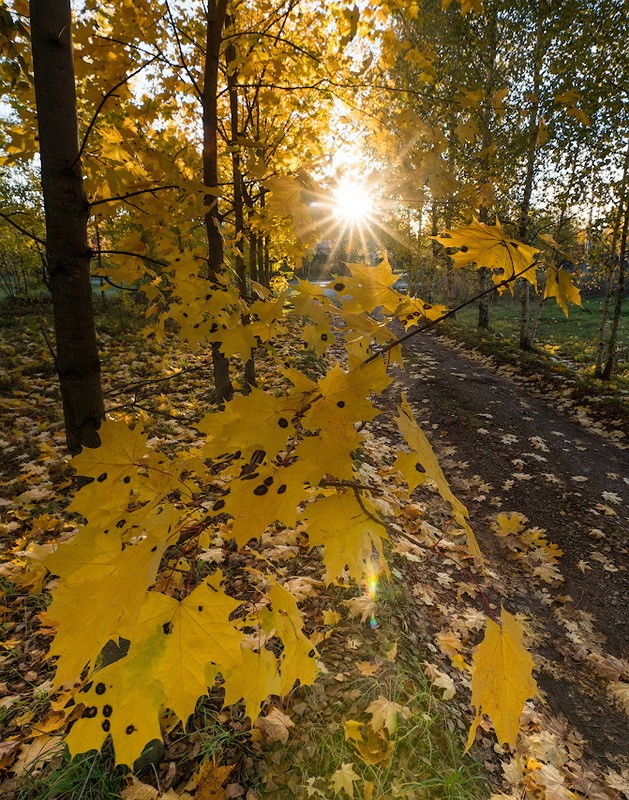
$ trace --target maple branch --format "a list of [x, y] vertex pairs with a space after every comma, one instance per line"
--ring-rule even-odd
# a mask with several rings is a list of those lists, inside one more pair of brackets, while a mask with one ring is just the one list
[[121, 195], [113, 196], [89, 202], [90, 209], [101, 204], [121, 200], [125, 200], [129, 198], [147, 193], [151, 193], [152, 194], [156, 192], [172, 189], [180, 189], [179, 185], [169, 185], [165, 186], [159, 186], [147, 189], [139, 190], [131, 192]]
[[195, 91], [202, 106], [203, 104], [203, 93], [188, 65], [184, 53], [179, 34], [179, 30], [175, 22], [168, 0], [165, 0], [166, 9], [175, 38], [179, 54], [182, 64], [184, 70], [190, 80]]
[[143, 381], [125, 385], [118, 387], [114, 387], [103, 393], [103, 396], [108, 396], [112, 394], [125, 392], [140, 388], [149, 384], [163, 382], [176, 378], [184, 374], [201, 371], [201, 370], [206, 371], [207, 367], [204, 365], [185, 368], [171, 375], [159, 378], [147, 379]]
[[159, 266], [168, 266], [167, 262], [159, 260], [143, 255], [127, 251], [105, 249], [107, 250], [98, 250], [96, 251], [92, 250], [91, 258], [94, 258], [100, 255], [124, 255], [141, 259]]
[[86, 147], [90, 135], [93, 128], [102, 109], [106, 102], [118, 89], [124, 85], [145, 68], [160, 57], [155, 55], [117, 83], [104, 94], [91, 119], [88, 125], [75, 160], [71, 166], [72, 168], [79, 161]]
[[250, 33], [242, 32], [236, 32], [229, 35], [223, 36], [223, 41], [238, 38], [249, 35], [253, 35], [257, 38], [269, 38], [278, 43], [282, 43], [287, 45], [321, 65], [321, 59], [311, 53], [304, 48], [281, 36], [265, 32], [254, 32]]
[[395, 347], [411, 338], [419, 333], [423, 333], [433, 328], [446, 319], [452, 316], [462, 309], [475, 302], [481, 298], [498, 290], [499, 288], [507, 286], [514, 281], [519, 278], [526, 272], [536, 266], [536, 264], [532, 264], [521, 271], [483, 291], [448, 311], [436, 319], [432, 320], [422, 328], [418, 328], [391, 342], [376, 351], [361, 364], [366, 365], [378, 357], [388, 352]]
[[383, 490], [378, 488], [356, 482], [344, 480], [337, 480], [333, 481], [320, 481], [318, 485], [325, 488], [351, 488], [355, 490], [363, 490], [368, 491], [373, 494], [382, 494]]
[[138, 290], [133, 287], [125, 287], [121, 285], [115, 283], [105, 275], [97, 274], [92, 274], [91, 277], [93, 278], [97, 278], [104, 281], [108, 284], [120, 290], [129, 291], [133, 292]]
[[11, 216], [4, 213], [0, 211], [0, 217], [2, 218], [20, 232], [30, 238], [34, 241], [45, 246], [46, 244], [45, 240], [41, 239], [31, 232], [21, 226], [12, 219]]

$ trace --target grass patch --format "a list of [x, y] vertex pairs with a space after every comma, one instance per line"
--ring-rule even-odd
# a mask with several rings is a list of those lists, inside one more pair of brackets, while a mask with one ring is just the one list
[[[453, 701], [445, 703], [434, 692], [423, 671], [422, 661], [426, 657], [414, 643], [400, 634], [395, 657], [391, 651], [396, 631], [394, 618], [404, 618], [406, 612], [411, 613], [406, 588], [392, 583], [378, 587], [378, 628], [374, 631], [365, 623], [341, 623], [321, 650], [327, 671], [314, 686], [297, 692], [287, 710], [295, 725], [287, 744], [277, 745], [266, 755], [258, 793], [261, 800], [343, 797], [343, 792], [336, 796], [331, 780], [337, 769], [349, 764], [359, 778], [354, 785], [356, 798], [369, 797], [374, 800], [439, 798], [445, 800], [480, 800], [490, 794], [487, 776], [481, 765], [463, 754], [466, 724]], [[361, 723], [363, 735], [369, 731], [372, 715], [365, 710], [381, 696], [403, 708], [404, 712], [397, 715], [397, 726], [390, 736], [391, 757], [376, 765], [365, 763], [345, 734], [345, 724], [350, 720]], [[361, 674], [354, 662], [364, 662], [380, 666], [374, 675]]]
[[[537, 349], [548, 356], [551, 363], [561, 364], [562, 359], [569, 361], [577, 373], [584, 379], [592, 379], [596, 355], [596, 348], [603, 300], [587, 298], [583, 302], [583, 308], [571, 305], [569, 318], [565, 316], [556, 303], [543, 303], [535, 343]], [[481, 333], [481, 338], [503, 339], [508, 343], [517, 345], [519, 337], [519, 301], [508, 298], [503, 298], [490, 306], [491, 337]], [[602, 386], [612, 389], [616, 388], [629, 392], [629, 309], [625, 303], [619, 326], [616, 370], [612, 382]], [[457, 312], [455, 321], [448, 326], [453, 331], [476, 331], [477, 309], [472, 306]]]
[[77, 756], [71, 761], [67, 753], [60, 757], [61, 762], [54, 767], [50, 766], [39, 774], [35, 771], [22, 777], [14, 795], [15, 800], [80, 800], [119, 800], [121, 791], [124, 785], [124, 777], [127, 771], [125, 767], [115, 767], [112, 753], [106, 749], [102, 754], [92, 751]]

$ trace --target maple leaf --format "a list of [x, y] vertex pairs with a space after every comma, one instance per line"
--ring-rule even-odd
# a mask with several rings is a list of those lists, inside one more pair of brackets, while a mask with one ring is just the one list
[[164, 634], [160, 628], [154, 626], [144, 638], [132, 643], [128, 653], [125, 657], [101, 669], [73, 699], [83, 705], [82, 715], [73, 725], [65, 739], [71, 755], [95, 749], [99, 750], [107, 737], [111, 736], [114, 747], [116, 763], [131, 766], [141, 754], [147, 742], [161, 738], [159, 715], [164, 706], [165, 696], [161, 682], [146, 668], [163, 652]]
[[[413, 412], [405, 395], [402, 394], [401, 402], [398, 408], [398, 415], [395, 419], [399, 429], [407, 443], [411, 448], [416, 459], [416, 467], [421, 466], [427, 475], [435, 484], [442, 498], [451, 505], [454, 518], [466, 533], [470, 554], [474, 556], [480, 556], [480, 549], [473, 532], [467, 521], [469, 513], [466, 507], [453, 493], [434, 452], [427, 438], [418, 426]], [[410, 472], [409, 468], [410, 460], [396, 463], [396, 468], [400, 469], [400, 463], [406, 472]], [[411, 472], [409, 480], [413, 477]]]
[[280, 660], [280, 693], [284, 695], [291, 691], [298, 679], [302, 685], [311, 685], [315, 681], [318, 671], [316, 660], [316, 651], [308, 638], [303, 632], [304, 621], [293, 594], [282, 586], [274, 582], [267, 592], [272, 608], [266, 608], [259, 614], [263, 628], [269, 635], [273, 633], [282, 640], [283, 650]]
[[141, 501], [154, 502], [171, 492], [177, 485], [179, 473], [166, 456], [146, 447], [148, 436], [137, 428], [132, 431], [125, 423], [104, 421], [99, 430], [102, 445], [97, 448], [85, 448], [71, 461], [78, 475], [94, 479], [78, 491], [69, 508], [85, 517], [93, 524], [105, 525], [124, 512], [132, 496]]
[[331, 777], [331, 783], [333, 788], [336, 793], [343, 791], [350, 797], [354, 798], [354, 783], [360, 779], [360, 776], [355, 772], [351, 763], [343, 763], [339, 769], [335, 771]]
[[230, 481], [228, 494], [214, 503], [213, 510], [234, 516], [232, 534], [237, 543], [242, 546], [253, 537], [259, 537], [272, 522], [278, 520], [291, 527], [296, 526], [297, 516], [297, 506], [309, 497], [309, 490], [305, 485], [311, 476], [308, 464], [297, 462], [287, 467], [261, 466], [237, 479]]
[[390, 735], [394, 735], [397, 728], [397, 719], [399, 715], [407, 719], [410, 717], [411, 713], [409, 708], [379, 695], [379, 697], [375, 700], [366, 708], [366, 712], [372, 716], [370, 724], [374, 731], [378, 731], [385, 727]]
[[277, 397], [254, 387], [249, 394], [236, 396], [224, 411], [209, 414], [195, 426], [209, 437], [203, 447], [203, 452], [207, 457], [215, 458], [223, 454], [239, 452], [246, 457], [258, 450], [263, 451], [270, 460], [285, 448], [289, 437], [293, 435], [295, 431], [292, 421], [297, 409], [291, 407], [291, 402], [288, 398]]
[[264, 717], [260, 717], [255, 723], [255, 727], [260, 729], [264, 734], [269, 743], [280, 741], [284, 744], [288, 741], [290, 728], [296, 727], [290, 717], [283, 713], [279, 708], [272, 707]]
[[483, 713], [491, 718], [499, 743], [506, 743], [514, 748], [519, 728], [519, 720], [526, 700], [536, 695], [538, 691], [536, 682], [532, 676], [533, 659], [522, 644], [523, 630], [517, 619], [503, 608], [501, 614], [501, 625], [488, 618], [485, 636], [474, 655], [472, 663], [472, 702], [477, 712], [468, 736], [466, 752], [471, 746]]
[[498, 283], [526, 270], [521, 277], [530, 282], [533, 286], [537, 285], [534, 268], [526, 269], [532, 266], [534, 257], [539, 250], [507, 236], [499, 222], [492, 227], [475, 219], [470, 225], [454, 230], [445, 231], [446, 236], [430, 236], [447, 248], [460, 247], [458, 252], [450, 255], [455, 267], [462, 267], [471, 264], [500, 271], [500, 274], [494, 274], [494, 282]]
[[[81, 536], [59, 547], [60, 552], [51, 554], [51, 565], [63, 575], [65, 571], [63, 556], [69, 553], [70, 563], [66, 577], [54, 590], [51, 604], [45, 615], [58, 628], [49, 650], [50, 656], [58, 656], [56, 667], [55, 686], [75, 682], [88, 662], [93, 666], [96, 658], [107, 642], [120, 636], [131, 637], [146, 592], [154, 581], [166, 543], [157, 543], [147, 538], [122, 550], [121, 532], [116, 530], [106, 535], [84, 529]], [[94, 540], [91, 549], [87, 540], [92, 536]]]
[[280, 693], [280, 679], [276, 657], [268, 649], [262, 648], [257, 652], [245, 649], [241, 651], [239, 660], [233, 668], [223, 673], [225, 693], [225, 705], [230, 705], [243, 698], [245, 705], [245, 714], [252, 720], [256, 720], [260, 713], [260, 705], [271, 695]]
[[570, 275], [564, 269], [551, 267], [546, 271], [546, 279], [544, 291], [544, 298], [554, 297], [567, 318], [569, 316], [568, 303], [570, 302], [580, 306], [582, 303], [579, 289], [573, 283]]
[[[380, 533], [372, 518], [368, 517], [353, 494], [342, 493], [315, 500], [305, 508], [304, 514], [310, 546], [324, 545], [323, 559], [326, 570], [326, 580], [330, 582], [341, 575], [346, 567], [353, 580], [360, 581], [367, 572], [372, 561], [372, 548], [381, 551], [381, 539], [386, 536], [383, 527]], [[364, 498], [362, 504], [376, 516], [376, 511], [370, 501]]]
[[158, 625], [164, 632], [163, 650], [159, 661], [152, 666], [164, 689], [165, 705], [173, 710], [184, 723], [193, 711], [199, 697], [206, 693], [208, 686], [217, 672], [231, 669], [241, 656], [241, 646], [244, 636], [229, 619], [230, 614], [241, 604], [220, 590], [222, 574], [218, 572], [198, 586], [181, 601], [156, 592], [150, 593], [142, 610], [142, 618], [149, 625]]

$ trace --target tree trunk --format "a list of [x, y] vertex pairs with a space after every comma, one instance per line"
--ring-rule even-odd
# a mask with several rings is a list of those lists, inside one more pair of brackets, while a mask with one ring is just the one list
[[[239, 291], [243, 302], [248, 303], [250, 299], [247, 290], [246, 267], [244, 255], [245, 238], [243, 189], [243, 179], [240, 165], [239, 138], [239, 122], [238, 73], [237, 69], [233, 69], [232, 65], [236, 58], [236, 51], [234, 46], [231, 42], [226, 49], [227, 80], [230, 110], [232, 172], [233, 182], [233, 198], [235, 237], [235, 266], [238, 282]], [[251, 350], [249, 358], [245, 360], [244, 371], [244, 381], [247, 386], [256, 386], [253, 350]], [[248, 325], [250, 321], [249, 314], [242, 314], [241, 319], [241, 325]], [[230, 27], [233, 23], [232, 17], [226, 17], [226, 26]]]
[[626, 150], [620, 187], [618, 208], [613, 230], [608, 265], [605, 278], [605, 293], [598, 334], [596, 364], [594, 373], [596, 378], [603, 378], [603, 362], [605, 346], [605, 336], [608, 322], [609, 308], [612, 292], [612, 283], [616, 259], [616, 251], [620, 234], [620, 228], [623, 217], [626, 213], [627, 197], [627, 181], [629, 174], [629, 141]]
[[[224, 242], [222, 232], [222, 220], [218, 205], [218, 198], [216, 194], [218, 187], [218, 113], [217, 105], [219, 58], [226, 13], [227, 0], [210, 0], [208, 7], [207, 30], [203, 91], [203, 181], [206, 188], [212, 190], [205, 195], [206, 208], [205, 223], [208, 246], [208, 267], [210, 280], [216, 280], [222, 271], [224, 264]], [[220, 352], [220, 343], [213, 343], [212, 350], [214, 371], [215, 397], [217, 402], [231, 399], [233, 391], [229, 373], [229, 360]]]
[[[536, 34], [533, 57], [533, 85], [532, 98], [528, 124], [526, 171], [522, 197], [520, 204], [518, 230], [520, 239], [524, 244], [529, 244], [529, 231], [530, 205], [534, 181], [539, 122], [539, 100], [542, 70], [544, 25], [539, 3], [536, 8]], [[522, 284], [519, 345], [522, 350], [529, 351], [533, 349], [532, 327], [530, 321], [530, 284], [527, 280], [521, 279]]]
[[56, 344], [56, 368], [59, 377], [68, 449], [75, 454], [84, 446], [96, 447], [101, 443], [97, 431], [104, 413], [100, 367], [96, 338], [90, 272], [91, 251], [89, 247], [87, 230], [89, 211], [81, 174], [71, 31], [71, 10], [69, 0], [33, 0], [30, 5], [31, 38], [46, 230], [46, 255], [49, 284], [53, 303]]
[[615, 360], [618, 331], [624, 297], [625, 283], [625, 266], [627, 255], [627, 240], [629, 228], [629, 205], [626, 205], [620, 247], [619, 266], [616, 290], [616, 299], [610, 329], [610, 333], [607, 348], [607, 360], [601, 375], [603, 380], [609, 380], [612, 374]]

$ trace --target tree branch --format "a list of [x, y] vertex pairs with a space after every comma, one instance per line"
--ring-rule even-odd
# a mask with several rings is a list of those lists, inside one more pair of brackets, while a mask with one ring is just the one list
[[128, 198], [148, 193], [152, 194], [156, 192], [172, 189], [179, 189], [179, 185], [168, 185], [166, 186], [159, 186], [147, 189], [139, 190], [131, 192], [121, 195], [108, 197], [89, 202], [90, 209], [98, 205], [105, 203], [128, 199]]
[[135, 70], [127, 75], [104, 94], [89, 123], [80, 146], [78, 154], [74, 162], [71, 166], [74, 166], [80, 159], [86, 147], [88, 139], [102, 109], [108, 99], [120, 88], [146, 67], [160, 57], [156, 55], [141, 65]]
[[424, 327], [411, 331], [376, 351], [362, 363], [367, 364], [384, 354], [405, 341], [420, 333], [424, 333], [455, 314], [460, 310], [475, 302], [479, 299], [503, 287], [507, 286], [528, 271], [536, 267], [536, 264], [532, 264], [521, 271], [517, 273], [484, 291], [476, 295], [452, 309], [448, 311], [440, 317], [431, 321]]
[[31, 232], [21, 226], [12, 219], [11, 216], [4, 213], [0, 211], [0, 217], [6, 221], [16, 229], [24, 235], [35, 241], [40, 244], [45, 246], [46, 244], [45, 240], [41, 239]]

